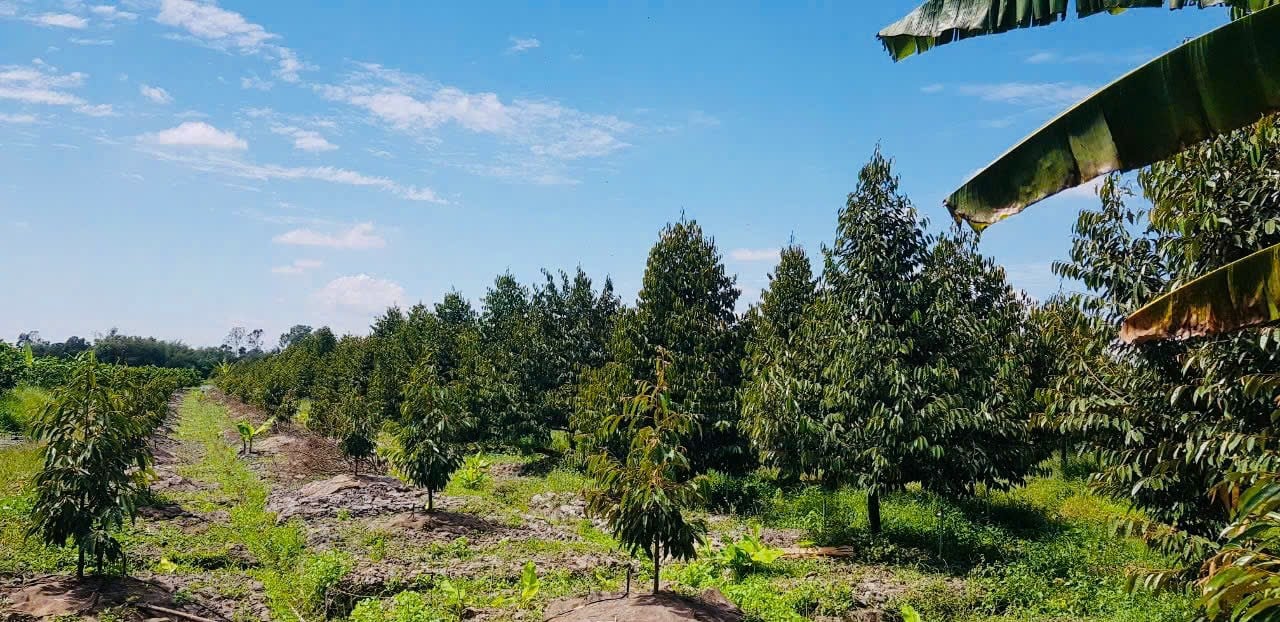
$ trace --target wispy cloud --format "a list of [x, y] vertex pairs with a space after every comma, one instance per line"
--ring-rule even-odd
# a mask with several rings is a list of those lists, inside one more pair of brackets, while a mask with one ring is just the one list
[[497, 139], [501, 148], [495, 160], [520, 161], [519, 167], [503, 162], [452, 162], [457, 166], [474, 171], [495, 170], [501, 175], [514, 171], [529, 171], [529, 180], [552, 177], [566, 178], [565, 164], [576, 160], [604, 157], [630, 146], [622, 137], [635, 128], [632, 124], [615, 116], [588, 113], [553, 101], [525, 99], [505, 100], [493, 92], [471, 92], [373, 64], [361, 64], [345, 83], [318, 87], [319, 92], [328, 99], [347, 103], [369, 114], [372, 119], [400, 132], [434, 141], [442, 140], [437, 132], [453, 127]]
[[160, 87], [156, 87], [143, 84], [140, 87], [140, 92], [144, 97], [153, 102], [159, 104], [167, 104], [172, 103], [173, 99], [171, 95], [164, 89]]
[[742, 262], [778, 261], [780, 252], [778, 248], [774, 248], [752, 249], [748, 248], [738, 248], [730, 251], [729, 255], [732, 260]]
[[137, 19], [138, 15], [132, 12], [120, 10], [117, 6], [111, 5], [96, 5], [89, 8], [90, 12], [104, 19], [112, 21], [132, 21]]
[[984, 84], [965, 84], [954, 87], [955, 92], [963, 96], [975, 97], [983, 101], [1028, 106], [1064, 106], [1073, 104], [1089, 96], [1095, 90], [1093, 86], [1064, 82], [1039, 83], [1007, 82]]
[[80, 16], [68, 13], [45, 13], [28, 18], [32, 22], [47, 27], [51, 27], [73, 29], [85, 29], [88, 25], [88, 21]]
[[195, 121], [189, 121], [172, 128], [153, 133], [145, 134], [139, 137], [141, 141], [153, 145], [169, 147], [185, 147], [204, 148], [220, 150], [244, 150], [248, 148], [248, 142], [229, 131], [224, 131], [206, 123]]
[[443, 204], [449, 203], [431, 188], [400, 183], [385, 177], [372, 176], [346, 169], [329, 166], [303, 167], [294, 167], [275, 164], [257, 164], [213, 153], [194, 154], [178, 153], [163, 149], [151, 149], [149, 154], [159, 159], [176, 163], [197, 171], [213, 173], [260, 181], [285, 180], [297, 181], [308, 180], [344, 185], [375, 188], [390, 193], [407, 200]]
[[270, 128], [273, 133], [294, 138], [294, 148], [302, 151], [317, 152], [332, 151], [339, 148], [331, 143], [327, 139], [317, 132], [292, 126], [277, 125]]
[[269, 91], [274, 87], [273, 83], [267, 80], [262, 79], [256, 75], [253, 75], [240, 78], [240, 84], [242, 89], [251, 90]]
[[288, 82], [299, 82], [299, 72], [307, 67], [297, 56], [293, 50], [275, 43], [281, 36], [268, 31], [261, 25], [248, 21], [241, 14], [221, 8], [212, 2], [199, 2], [192, 0], [161, 0], [160, 11], [155, 20], [159, 23], [184, 30], [187, 35], [208, 46], [225, 51], [231, 50], [263, 57], [276, 63], [275, 76]]
[[511, 45], [508, 49], [509, 53], [519, 54], [540, 47], [541, 43], [537, 38], [529, 37], [514, 37], [510, 37]]
[[1153, 52], [1140, 50], [1112, 52], [1086, 52], [1065, 54], [1055, 51], [1038, 51], [1028, 56], [1024, 61], [1030, 64], [1106, 64], [1135, 65], [1146, 61], [1152, 58]]
[[392, 305], [402, 305], [405, 301], [405, 289], [393, 281], [376, 278], [363, 273], [357, 275], [340, 277], [331, 281], [313, 295], [316, 302], [330, 309], [367, 315], [379, 312]]
[[354, 225], [348, 229], [332, 233], [326, 233], [307, 228], [288, 231], [273, 238], [273, 242], [285, 245], [308, 246], [347, 250], [363, 250], [383, 248], [386, 244], [385, 238], [378, 235], [373, 224], [367, 222]]
[[110, 105], [89, 103], [82, 98], [67, 91], [83, 85], [87, 75], [79, 72], [62, 73], [42, 62], [34, 62], [29, 66], [0, 66], [0, 99], [8, 99], [30, 104], [58, 106], [69, 106], [78, 112], [91, 116], [108, 116], [114, 113]]
[[35, 124], [39, 119], [33, 115], [27, 114], [8, 114], [0, 113], [0, 123], [13, 124]]
[[284, 275], [299, 275], [323, 266], [323, 262], [318, 260], [302, 259], [298, 259], [289, 264], [281, 266], [276, 266], [271, 269], [272, 273]]
[[110, 39], [99, 39], [77, 38], [74, 37], [70, 39], [71, 43], [82, 46], [107, 46], [114, 45], [114, 40]]

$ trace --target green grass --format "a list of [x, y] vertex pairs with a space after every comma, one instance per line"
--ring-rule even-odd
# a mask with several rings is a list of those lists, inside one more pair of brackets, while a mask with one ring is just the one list
[[[816, 615], [838, 615], [858, 586], [860, 570], [876, 568], [896, 586], [889, 609], [908, 603], [931, 622], [996, 620], [1182, 621], [1192, 616], [1192, 599], [1185, 593], [1126, 592], [1126, 572], [1137, 569], [1167, 567], [1172, 563], [1135, 539], [1116, 537], [1112, 524], [1131, 512], [1122, 505], [1089, 492], [1082, 481], [1042, 477], [1012, 491], [988, 493], [969, 500], [953, 501], [915, 489], [887, 496], [883, 503], [884, 533], [875, 537], [867, 532], [864, 493], [849, 489], [833, 492], [810, 489], [771, 498], [758, 518], [766, 527], [798, 529], [812, 540], [824, 544], [853, 546], [856, 556], [847, 562], [827, 560], [783, 560], [768, 572], [734, 580], [717, 572], [706, 561], [674, 565], [663, 576], [692, 591], [716, 586], [748, 613], [749, 620], [776, 621], [807, 619]], [[742, 530], [746, 519], [734, 517], [716, 522], [714, 531]]]
[[[178, 439], [198, 448], [195, 462], [181, 470], [182, 474], [198, 482], [213, 484], [214, 489], [190, 494], [181, 500], [190, 507], [207, 513], [226, 508], [229, 518], [228, 523], [215, 523], [204, 533], [193, 535], [174, 530], [162, 541], [166, 560], [183, 560], [185, 552], [198, 551], [213, 544], [243, 546], [261, 566], [244, 571], [248, 576], [261, 582], [276, 619], [322, 618], [326, 590], [336, 583], [350, 568], [351, 558], [339, 553], [306, 551], [305, 527], [299, 519], [278, 525], [275, 514], [265, 509], [269, 488], [239, 457], [225, 434], [235, 427], [225, 407], [212, 401], [199, 399], [192, 392], [183, 402], [179, 411]], [[194, 570], [189, 562], [178, 566], [178, 571]]]
[[75, 555], [71, 549], [45, 547], [38, 539], [27, 537], [35, 491], [34, 478], [41, 468], [42, 454], [39, 446], [33, 442], [0, 448], [0, 573], [43, 573], [69, 570], [75, 568]]
[[0, 397], [0, 432], [7, 432], [21, 436], [25, 436], [29, 434], [31, 424], [51, 399], [51, 394], [47, 391], [36, 387], [22, 386], [16, 388]]

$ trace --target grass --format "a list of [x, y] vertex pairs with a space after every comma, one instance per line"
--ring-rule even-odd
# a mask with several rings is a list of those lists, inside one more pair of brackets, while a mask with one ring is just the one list
[[[883, 502], [884, 533], [875, 537], [867, 532], [864, 493], [849, 489], [833, 492], [810, 489], [769, 498], [755, 518], [767, 528], [799, 529], [808, 539], [824, 544], [851, 545], [856, 553], [850, 563], [825, 560], [781, 560], [769, 572], [735, 580], [714, 571], [705, 560], [671, 567], [668, 579], [693, 591], [717, 586], [748, 613], [749, 619], [765, 621], [804, 620], [816, 615], [838, 615], [868, 578], [856, 571], [876, 569], [869, 577], [890, 594], [888, 609], [909, 604], [931, 622], [993, 620], [1181, 621], [1191, 617], [1192, 599], [1185, 593], [1126, 592], [1126, 572], [1137, 569], [1166, 567], [1171, 563], [1135, 539], [1117, 537], [1111, 525], [1131, 512], [1121, 504], [1090, 493], [1082, 480], [1044, 477], [1007, 492], [992, 492], [967, 501], [953, 501], [914, 489], [888, 496]], [[732, 517], [716, 521], [715, 531], [738, 532], [745, 528], [746, 518]]]
[[273, 614], [277, 619], [295, 619], [323, 616], [326, 590], [339, 580], [350, 566], [350, 559], [331, 552], [312, 553], [306, 550], [305, 526], [298, 519], [278, 524], [274, 513], [267, 511], [266, 504], [269, 488], [237, 455], [235, 447], [226, 440], [226, 432], [235, 427], [225, 407], [191, 393], [180, 405], [177, 438], [195, 449], [194, 463], [182, 469], [181, 474], [195, 481], [214, 485], [211, 490], [184, 494], [180, 502], [206, 514], [225, 508], [229, 519], [226, 523], [214, 523], [203, 533], [192, 535], [174, 529], [163, 538], [164, 559], [180, 564], [176, 571], [203, 569], [190, 561], [190, 551], [210, 550], [216, 555], [218, 550], [237, 545], [244, 547], [260, 566], [243, 571], [248, 576], [262, 583]]
[[[186, 576], [180, 599], [208, 591], [248, 603], [253, 596], [264, 597], [275, 620], [353, 619], [357, 622], [457, 620], [467, 608], [481, 609], [493, 620], [535, 619], [553, 598], [620, 589], [626, 573], [615, 541], [588, 520], [565, 518], [547, 521], [533, 498], [540, 494], [575, 495], [590, 483], [581, 473], [541, 457], [494, 454], [482, 455], [485, 472], [454, 480], [444, 492], [466, 511], [514, 531], [510, 538], [461, 537], [407, 546], [400, 535], [339, 511], [339, 538], [318, 551], [307, 547], [307, 526], [299, 519], [281, 523], [265, 507], [271, 487], [236, 454], [236, 443], [226, 440], [234, 425], [224, 407], [193, 392], [181, 404], [176, 432], [181, 475], [203, 485], [200, 490], [172, 494], [170, 500], [211, 518], [206, 529], [184, 531], [172, 523], [141, 521], [122, 535], [135, 565]], [[1185, 593], [1126, 592], [1125, 573], [1134, 569], [1162, 567], [1169, 562], [1137, 540], [1115, 536], [1112, 524], [1132, 512], [1123, 504], [1091, 493], [1080, 477], [1040, 477], [1012, 491], [984, 493], [971, 500], [950, 500], [915, 489], [884, 497], [884, 534], [872, 537], [867, 530], [864, 493], [852, 489], [779, 491], [758, 475], [720, 479], [721, 502], [711, 520], [713, 536], [726, 543], [756, 525], [821, 544], [852, 546], [852, 559], [780, 559], [736, 578], [708, 558], [663, 566], [667, 587], [692, 594], [714, 586], [745, 610], [753, 622], [777, 622], [843, 616], [862, 607], [896, 611], [908, 604], [930, 622], [983, 620], [1043, 622], [1067, 620], [1096, 622], [1179, 621], [1192, 618], [1192, 599]], [[0, 572], [68, 572], [73, 566], [73, 550], [46, 547], [24, 537], [40, 454], [35, 444], [0, 447]], [[332, 605], [330, 590], [357, 566], [384, 564], [403, 569], [429, 568], [389, 582], [382, 597]], [[529, 559], [536, 563], [539, 588], [531, 599], [520, 600], [520, 569]], [[652, 564], [637, 560], [634, 585], [641, 590]], [[1087, 466], [1073, 465], [1070, 476], [1087, 470]]]
[[47, 391], [36, 387], [20, 386], [0, 396], [0, 431], [22, 436], [28, 436], [31, 424], [51, 399], [51, 394]]

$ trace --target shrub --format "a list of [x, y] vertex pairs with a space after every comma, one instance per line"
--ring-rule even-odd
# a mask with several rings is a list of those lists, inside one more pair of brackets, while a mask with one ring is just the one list
[[779, 490], [779, 486], [758, 471], [742, 476], [735, 476], [712, 470], [706, 474], [706, 507], [711, 512], [734, 513], [748, 515], [758, 515], [764, 511], [770, 501]]

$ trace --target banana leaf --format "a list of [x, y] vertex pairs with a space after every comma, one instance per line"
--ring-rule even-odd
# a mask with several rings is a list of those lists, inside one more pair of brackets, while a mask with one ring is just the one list
[[1215, 334], [1273, 322], [1280, 319], [1280, 245], [1275, 245], [1214, 270], [1157, 298], [1126, 318], [1120, 332], [1121, 341], [1135, 343], [1156, 339], [1182, 338]]
[[954, 217], [980, 230], [1061, 191], [1114, 171], [1131, 171], [1173, 155], [1202, 140], [1249, 125], [1266, 114], [1280, 110], [1280, 7], [1273, 6], [1232, 22], [1180, 46], [1108, 85], [1039, 129], [975, 175], [944, 201]]
[[[940, 45], [977, 36], [1001, 33], [1016, 29], [1048, 25], [1066, 17], [1068, 0], [928, 0], [902, 19], [886, 27], [877, 35], [895, 61], [926, 51]], [[1162, 7], [1164, 0], [1076, 0], [1076, 15], [1081, 18], [1102, 12], [1117, 13], [1129, 8]], [[1231, 6], [1236, 17], [1276, 4], [1278, 0], [1170, 0], [1169, 9], [1179, 9], [1189, 6]]]

